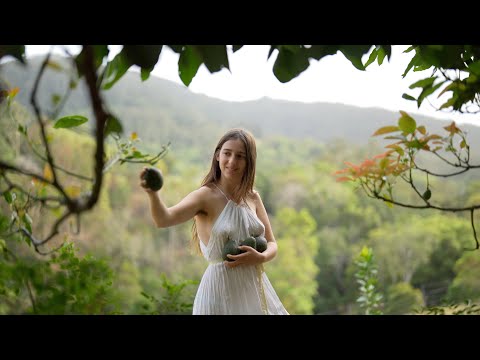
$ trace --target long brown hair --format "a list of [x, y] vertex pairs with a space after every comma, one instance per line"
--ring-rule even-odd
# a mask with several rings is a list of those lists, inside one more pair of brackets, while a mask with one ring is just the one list
[[[239, 128], [233, 128], [224, 134], [219, 141], [212, 156], [211, 167], [208, 173], [203, 180], [200, 187], [210, 184], [217, 184], [221, 177], [221, 170], [217, 156], [225, 142], [232, 140], [241, 140], [244, 145], [246, 153], [246, 167], [239, 187], [235, 194], [233, 195], [236, 202], [245, 201], [249, 196], [253, 195], [253, 189], [255, 177], [257, 152], [255, 138], [249, 131]], [[199, 239], [196, 224], [196, 219], [194, 216], [192, 228], [192, 246], [195, 250], [196, 253], [201, 254]]]

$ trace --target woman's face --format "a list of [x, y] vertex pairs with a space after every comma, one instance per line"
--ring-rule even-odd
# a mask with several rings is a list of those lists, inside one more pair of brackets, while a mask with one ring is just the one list
[[244, 145], [242, 141], [238, 139], [233, 139], [225, 142], [217, 155], [217, 161], [219, 161], [220, 169], [222, 173], [222, 177], [224, 177], [227, 179], [237, 181], [241, 181], [243, 175], [247, 164], [246, 157], [246, 150]]

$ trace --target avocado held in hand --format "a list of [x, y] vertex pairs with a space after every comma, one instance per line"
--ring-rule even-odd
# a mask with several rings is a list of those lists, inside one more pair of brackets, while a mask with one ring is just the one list
[[255, 247], [257, 251], [261, 253], [265, 251], [267, 248], [267, 240], [262, 236], [257, 236], [256, 238], [255, 236], [256, 243], [256, 247]]
[[147, 187], [154, 191], [157, 191], [161, 189], [163, 185], [163, 178], [161, 173], [158, 169], [151, 167], [146, 169], [145, 173], [143, 175], [142, 179], [145, 180], [146, 184]]
[[[240, 241], [239, 245], [242, 246], [249, 246], [255, 249], [256, 249], [256, 239], [252, 236], [250, 236]], [[243, 250], [241, 250], [241, 253], [246, 252]]]
[[230, 261], [234, 261], [234, 260], [227, 257], [228, 254], [235, 255], [237, 255], [241, 253], [241, 251], [236, 244], [232, 239], [229, 239], [225, 244], [223, 248], [222, 255], [223, 260]]

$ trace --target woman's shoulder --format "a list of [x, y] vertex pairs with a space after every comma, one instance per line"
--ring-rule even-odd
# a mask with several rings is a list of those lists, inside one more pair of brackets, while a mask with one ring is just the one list
[[214, 185], [210, 183], [211, 184], [206, 184], [202, 186], [196, 190], [203, 199], [208, 201], [209, 200], [218, 198], [221, 196], [215, 188]]
[[257, 191], [259, 190], [253, 189], [251, 194], [250, 196], [253, 201], [256, 201], [261, 200], [260, 193]]
[[200, 196], [204, 197], [207, 196], [211, 196], [213, 191], [210, 185], [204, 185], [195, 190], [193, 191], [195, 192]]

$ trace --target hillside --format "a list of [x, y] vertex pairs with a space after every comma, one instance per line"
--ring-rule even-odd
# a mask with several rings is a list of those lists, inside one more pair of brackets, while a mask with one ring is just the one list
[[[145, 141], [165, 143], [199, 145], [211, 138], [215, 138], [227, 128], [238, 126], [249, 128], [259, 138], [271, 135], [278, 135], [300, 140], [310, 138], [318, 142], [326, 142], [336, 138], [340, 138], [359, 144], [366, 144], [371, 138], [371, 134], [379, 127], [394, 124], [399, 117], [399, 113], [376, 108], [363, 108], [334, 103], [305, 103], [275, 100], [268, 98], [244, 102], [229, 102], [193, 93], [186, 87], [173, 82], [152, 76], [142, 84], [139, 74], [135, 72], [129, 72], [111, 89], [104, 92], [109, 108], [120, 118], [127, 132], [136, 131]], [[26, 68], [17, 62], [5, 63], [0, 69], [0, 75], [9, 82], [11, 86], [18, 86], [21, 90], [17, 98], [24, 106], [29, 106], [29, 96], [40, 61], [40, 58], [31, 58]], [[53, 94], [67, 91], [68, 74], [49, 69], [41, 83], [39, 97], [43, 106], [51, 106], [51, 98]], [[83, 83], [71, 95], [63, 112], [65, 114], [79, 113], [91, 117]], [[447, 121], [415, 115], [417, 122], [426, 125], [430, 131], [440, 131], [441, 127], [447, 125]], [[468, 129], [470, 140], [475, 141], [480, 140], [480, 128], [472, 125], [462, 125], [463, 129]], [[63, 61], [60, 57], [55, 61]]]

